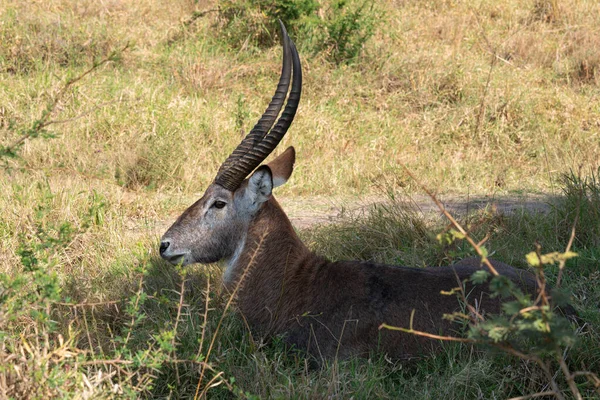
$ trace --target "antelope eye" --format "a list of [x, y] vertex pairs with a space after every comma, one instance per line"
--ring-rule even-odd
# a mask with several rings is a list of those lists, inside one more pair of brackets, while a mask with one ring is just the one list
[[214, 207], [218, 209], [221, 209], [225, 207], [227, 203], [222, 201], [221, 201], [218, 200], [213, 203], [212, 207]]

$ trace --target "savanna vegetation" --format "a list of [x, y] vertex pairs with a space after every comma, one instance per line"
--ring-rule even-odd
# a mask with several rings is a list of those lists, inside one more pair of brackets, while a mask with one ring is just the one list
[[[418, 1], [298, 0], [191, 1], [58, 0], [50, 2], [3, 1], [0, 5], [0, 398], [238, 398], [508, 398], [540, 393], [556, 398], [600, 397], [600, 288], [600, 3], [586, 0]], [[220, 266], [172, 267], [157, 255], [158, 238], [174, 218], [200, 195], [221, 163], [266, 108], [279, 74], [281, 55], [275, 21], [283, 19], [300, 51], [304, 70], [303, 96], [298, 116], [279, 149], [294, 145], [298, 154], [295, 174], [275, 195], [296, 208], [310, 208], [316, 197], [338, 205], [368, 196], [379, 203], [342, 216], [333, 224], [302, 229], [301, 235], [313, 249], [333, 259], [361, 259], [408, 265], [443, 265], [479, 252], [523, 268], [535, 268], [539, 277], [560, 288], [550, 300], [532, 299], [506, 303], [507, 317], [484, 322], [465, 320], [466, 336], [483, 344], [447, 342], [441, 354], [398, 364], [381, 355], [365, 360], [330, 361], [317, 369], [305, 356], [284, 347], [278, 338], [268, 342], [252, 335], [229, 297], [220, 291]], [[439, 215], [420, 211], [409, 199], [424, 192], [422, 186], [434, 190], [439, 198], [477, 196], [496, 199], [535, 195], [536, 201], [549, 203], [544, 212], [520, 210], [504, 214], [492, 206], [458, 217], [466, 232]], [[548, 307], [569, 300], [580, 314], [579, 326], [569, 325]]]

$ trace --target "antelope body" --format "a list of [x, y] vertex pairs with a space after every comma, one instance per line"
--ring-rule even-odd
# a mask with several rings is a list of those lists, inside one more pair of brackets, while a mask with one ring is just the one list
[[[161, 238], [160, 253], [162, 257], [175, 264], [210, 263], [225, 260], [224, 286], [232, 292], [236, 291], [238, 308], [254, 331], [264, 335], [282, 335], [286, 342], [319, 358], [368, 354], [376, 350], [396, 359], [412, 357], [435, 348], [438, 341], [398, 332], [379, 330], [381, 323], [408, 327], [411, 320], [413, 329], [437, 334], [452, 334], [455, 327], [442, 316], [460, 310], [461, 306], [456, 297], [440, 294], [457, 286], [481, 267], [479, 259], [468, 259], [448, 267], [412, 268], [353, 261], [331, 262], [309, 251], [298, 237], [285, 213], [272, 195], [272, 189], [286, 182], [292, 173], [296, 153], [291, 146], [272, 162], [255, 169], [275, 148], [291, 124], [300, 99], [302, 77], [299, 57], [294, 45], [282, 26], [284, 56], [281, 76], [275, 95], [261, 119], [221, 167], [214, 181], [207, 189], [203, 197], [185, 211]], [[500, 300], [489, 298], [486, 285], [466, 285], [465, 292], [485, 313], [499, 313]], [[532, 275], [494, 260], [493, 267], [529, 292], [535, 292], [536, 284]], [[275, 126], [271, 129], [285, 101], [293, 69], [292, 87], [285, 108]]]

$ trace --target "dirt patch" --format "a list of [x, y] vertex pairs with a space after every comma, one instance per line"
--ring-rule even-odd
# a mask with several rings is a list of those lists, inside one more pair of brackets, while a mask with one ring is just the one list
[[[277, 199], [286, 212], [292, 223], [298, 229], [304, 229], [315, 225], [331, 223], [342, 218], [346, 215], [360, 213], [366, 210], [373, 205], [389, 203], [390, 199], [386, 197], [369, 196], [358, 198], [329, 198], [325, 197], [309, 198], [283, 198]], [[439, 200], [451, 214], [463, 215], [486, 208], [494, 208], [496, 213], [509, 214], [520, 211], [539, 212], [548, 212], [556, 201], [556, 197], [545, 195], [530, 195], [526, 196], [509, 196], [499, 197], [481, 196], [477, 197], [467, 196], [440, 196]], [[441, 214], [438, 207], [429, 196], [413, 196], [412, 197], [396, 201], [425, 214], [434, 213]]]
[[[287, 214], [296, 229], [306, 229], [316, 225], [333, 223], [342, 219], [348, 215], [356, 215], [367, 210], [375, 204], [385, 204], [391, 202], [387, 196], [349, 197], [331, 197], [318, 196], [314, 197], [290, 197], [276, 198]], [[455, 215], [462, 215], [489, 207], [495, 208], [495, 212], [502, 214], [509, 214], [520, 211], [539, 212], [548, 212], [557, 198], [549, 195], [529, 195], [527, 196], [508, 196], [500, 197], [478, 196], [440, 196], [440, 200], [449, 212]], [[148, 225], [148, 221], [138, 224], [133, 219], [127, 222], [128, 229], [138, 232], [144, 231], [160, 237], [183, 211], [183, 210], [173, 211], [169, 217]], [[413, 196], [396, 201], [425, 214], [441, 214], [434, 202], [428, 196]]]

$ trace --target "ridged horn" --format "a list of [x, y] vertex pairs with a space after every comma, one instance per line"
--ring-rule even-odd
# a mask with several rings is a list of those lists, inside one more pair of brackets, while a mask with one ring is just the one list
[[[284, 26], [280, 20], [283, 42], [283, 62], [281, 76], [275, 93], [267, 109], [254, 127], [233, 152], [220, 167], [214, 182], [231, 191], [235, 191], [246, 177], [272, 152], [288, 130], [296, 113], [301, 95], [302, 77], [300, 60], [294, 42], [290, 39]], [[293, 67], [293, 74], [292, 87], [285, 108], [275, 126], [271, 129], [283, 105], [289, 86], [291, 71]]]

